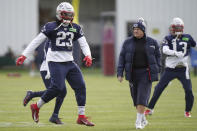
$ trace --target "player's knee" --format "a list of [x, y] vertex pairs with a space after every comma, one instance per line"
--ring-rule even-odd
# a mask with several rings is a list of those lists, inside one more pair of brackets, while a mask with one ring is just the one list
[[193, 94], [192, 90], [188, 89], [186, 90], [185, 91], [186, 95], [193, 96]]
[[81, 90], [80, 88], [81, 92], [83, 92], [84, 95], [86, 93], [86, 89], [85, 85], [83, 86], [82, 86]]
[[75, 91], [76, 90], [86, 90], [86, 86], [84, 82], [79, 82], [81, 83], [77, 83], [79, 84], [74, 86], [76, 87], [73, 87]]
[[67, 92], [66, 88], [63, 88], [60, 93], [59, 97], [64, 98], [66, 96]]
[[83, 80], [78, 84], [83, 88], [85, 88], [85, 82]]

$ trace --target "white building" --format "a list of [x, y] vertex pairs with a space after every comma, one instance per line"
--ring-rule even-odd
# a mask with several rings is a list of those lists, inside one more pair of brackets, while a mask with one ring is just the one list
[[[99, 5], [98, 2], [100, 2], [105, 10], [103, 12], [107, 10], [107, 5], [115, 7], [110, 9], [115, 15], [115, 45], [116, 61], [117, 59], [123, 42], [127, 36], [127, 24], [135, 21], [138, 17], [142, 17], [146, 20], [147, 24], [147, 34], [152, 37], [160, 41], [168, 32], [168, 28], [171, 21], [173, 17], [178, 17], [182, 18], [185, 24], [185, 32], [190, 33], [197, 41], [197, 25], [196, 27], [197, 19], [196, 15], [197, 9], [197, 0], [112, 0], [108, 1], [102, 0], [103, 4], [98, 0], [89, 0], [83, 1], [81, 0], [82, 8], [80, 8], [79, 21], [84, 25], [84, 29], [87, 37], [91, 44], [98, 43], [102, 44], [101, 31], [100, 27], [102, 27], [101, 22], [99, 16], [94, 17], [93, 21], [88, 20], [88, 16], [87, 12], [88, 13], [93, 16], [95, 11], [98, 15], [104, 9], [98, 8], [94, 8], [90, 5]], [[10, 47], [15, 53], [19, 55], [23, 49], [25, 44], [28, 44], [39, 32], [39, 2], [43, 1], [45, 0], [1, 0], [0, 9], [0, 14], [1, 18], [0, 23], [1, 27], [0, 36], [0, 56], [6, 53], [8, 47]], [[56, 4], [51, 4], [49, 5], [41, 5], [48, 7], [54, 6], [53, 10], [55, 14]], [[57, 3], [62, 0], [58, 0]], [[85, 5], [84, 2], [88, 2]], [[87, 15], [83, 15], [86, 13]]]
[[152, 37], [158, 40], [159, 41], [161, 41], [166, 34], [168, 34], [168, 28], [171, 22], [174, 17], [179, 17], [183, 19], [185, 27], [184, 31], [190, 34], [195, 38], [193, 39], [197, 40], [197, 18], [195, 12], [197, 12], [197, 0], [116, 0], [116, 59], [120, 51], [122, 43], [127, 36], [127, 22], [131, 22], [136, 20], [138, 17], [142, 17], [146, 20], [147, 26], [147, 34]]
[[16, 54], [20, 54], [26, 44], [27, 44], [37, 35], [38, 31], [38, 16], [39, 18], [38, 9], [38, 0], [1, 0], [0, 9], [0, 14], [1, 18], [0, 23], [1, 28], [0, 31], [0, 56], [6, 53], [7, 52], [9, 46]]

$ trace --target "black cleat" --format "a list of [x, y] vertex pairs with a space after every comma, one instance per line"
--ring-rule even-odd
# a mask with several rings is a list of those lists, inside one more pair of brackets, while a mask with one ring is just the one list
[[57, 124], [65, 124], [59, 119], [61, 118], [50, 116], [52, 117], [48, 120], [51, 122]]
[[32, 98], [32, 93], [34, 92], [30, 91], [27, 91], [26, 95], [23, 101], [23, 105], [26, 106]]

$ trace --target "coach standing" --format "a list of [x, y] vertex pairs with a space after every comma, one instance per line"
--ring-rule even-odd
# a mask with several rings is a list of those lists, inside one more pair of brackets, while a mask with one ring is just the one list
[[117, 77], [120, 82], [124, 81], [123, 80], [123, 73], [125, 70], [125, 76], [127, 81], [128, 79], [130, 87], [130, 91], [133, 101], [135, 108], [136, 106], [137, 114], [136, 124], [136, 129], [143, 129], [148, 123], [148, 122], [145, 117], [144, 112], [145, 108], [148, 104], [149, 97], [151, 92], [152, 82], [158, 80], [158, 75], [160, 68], [160, 54], [159, 47], [157, 41], [147, 36], [146, 35], [146, 25], [143, 18], [139, 18], [137, 22], [133, 25], [133, 36], [130, 37], [124, 41], [119, 57], [119, 60], [117, 70]]

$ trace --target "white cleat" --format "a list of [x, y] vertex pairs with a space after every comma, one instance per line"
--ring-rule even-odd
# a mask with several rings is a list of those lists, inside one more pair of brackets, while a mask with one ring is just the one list
[[135, 127], [136, 125], [136, 129], [143, 129], [142, 124], [141, 122], [136, 122]]
[[142, 120], [141, 124], [142, 128], [145, 128], [146, 125], [148, 125], [148, 121], [146, 120]]

